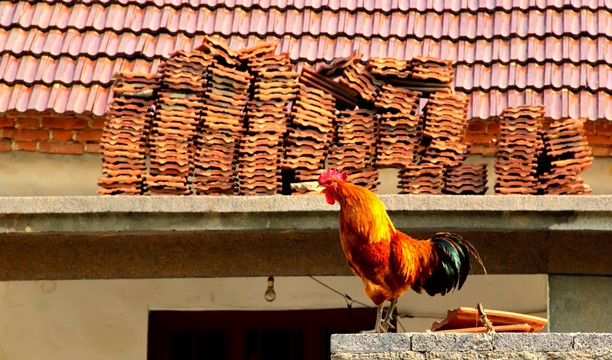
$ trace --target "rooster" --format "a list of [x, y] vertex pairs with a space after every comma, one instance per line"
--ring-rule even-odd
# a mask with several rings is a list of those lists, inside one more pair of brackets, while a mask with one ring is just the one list
[[[369, 190], [346, 182], [347, 173], [328, 168], [318, 179], [320, 185], [328, 203], [332, 205], [338, 202], [341, 208], [339, 215], [339, 228], [341, 245], [351, 270], [362, 279], [365, 293], [378, 308], [374, 332], [386, 332], [390, 326], [391, 317], [400, 296], [411, 288], [419, 293], [423, 290], [432, 296], [438, 294], [443, 295], [454, 289], [460, 289], [465, 281], [470, 270], [470, 252], [485, 269], [482, 261], [473, 246], [459, 235], [445, 232], [437, 233], [429, 240], [417, 240], [396, 229], [390, 219], [381, 200]], [[382, 319], [383, 308], [386, 300], [390, 302], [386, 317]]]

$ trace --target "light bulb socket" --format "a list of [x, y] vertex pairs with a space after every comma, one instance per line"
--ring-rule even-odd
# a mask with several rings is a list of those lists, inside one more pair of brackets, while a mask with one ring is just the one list
[[271, 302], [275, 300], [276, 296], [276, 294], [274, 288], [274, 278], [273, 276], [269, 276], [267, 282], [267, 288], [264, 297], [266, 301]]

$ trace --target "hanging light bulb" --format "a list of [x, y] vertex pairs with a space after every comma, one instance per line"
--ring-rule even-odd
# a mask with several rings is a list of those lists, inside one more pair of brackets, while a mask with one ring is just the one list
[[266, 301], [271, 302], [275, 300], [276, 296], [276, 294], [274, 288], [274, 278], [273, 276], [269, 276], [267, 282], [267, 289], [265, 293], [264, 297]]

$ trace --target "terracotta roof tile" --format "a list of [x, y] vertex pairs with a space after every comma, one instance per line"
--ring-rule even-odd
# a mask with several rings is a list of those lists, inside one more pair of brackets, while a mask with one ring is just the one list
[[399, 183], [402, 194], [441, 194], [444, 187], [444, 168], [442, 165], [434, 164], [424, 164], [422, 165], [413, 165], [405, 166], [400, 172], [400, 181]]
[[[144, 179], [147, 167], [145, 158], [146, 154], [145, 141], [148, 134], [153, 112], [153, 89], [157, 88], [156, 80], [147, 75], [139, 74], [125, 74], [121, 73], [116, 76], [117, 84], [117, 92], [115, 101], [111, 103], [104, 129], [101, 146], [103, 176], [97, 180], [100, 187], [97, 192], [104, 195], [119, 194], [140, 194], [144, 192]], [[69, 104], [88, 104], [82, 97], [85, 92], [70, 94]], [[130, 84], [130, 90], [137, 87], [144, 92], [131, 92], [120, 90], [128, 88], [123, 83], [127, 79], [138, 85]], [[77, 108], [81, 113], [83, 108]]]
[[463, 164], [459, 166], [448, 168], [444, 176], [444, 181], [445, 183], [443, 191], [444, 193], [453, 194], [466, 194], [483, 195], [487, 190], [487, 165], [485, 164], [474, 165], [470, 164]]
[[495, 192], [499, 194], [538, 194], [538, 178], [536, 170], [544, 148], [542, 140], [542, 121], [544, 117], [544, 108], [540, 106], [529, 107], [525, 106], [503, 109], [500, 124], [500, 135], [497, 145], [495, 168], [496, 175]]

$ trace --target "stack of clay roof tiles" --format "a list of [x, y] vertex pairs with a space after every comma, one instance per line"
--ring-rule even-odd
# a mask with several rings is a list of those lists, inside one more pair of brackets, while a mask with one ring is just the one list
[[463, 164], [456, 167], [451, 167], [446, 170], [444, 178], [445, 183], [443, 192], [447, 194], [466, 195], [484, 195], [488, 189], [487, 185], [487, 164], [481, 164], [475, 165], [473, 164]]
[[469, 151], [470, 145], [460, 141], [451, 141], [438, 138], [434, 138], [426, 148], [420, 159], [420, 164], [440, 164], [446, 167], [456, 167], [461, 165], [465, 160]]
[[373, 167], [366, 167], [368, 168], [356, 169], [347, 169], [347, 181], [353, 184], [361, 186], [366, 188], [372, 191], [376, 191], [378, 186], [379, 180], [379, 172], [377, 168]]
[[437, 83], [445, 87], [450, 84], [451, 84], [454, 79], [454, 69], [452, 61], [431, 57], [422, 57], [418, 56], [410, 59], [410, 69], [411, 73], [409, 79], [416, 81], [421, 81]]
[[317, 181], [320, 170], [324, 168], [329, 146], [333, 135], [333, 127], [335, 118], [336, 104], [335, 98], [327, 92], [306, 86], [300, 82], [299, 92], [291, 111], [291, 121], [289, 131], [285, 143], [285, 152], [283, 162], [284, 168], [296, 171], [296, 182]]
[[282, 151], [282, 133], [269, 133], [259, 132], [257, 133], [247, 134], [241, 139], [240, 143], [238, 163], [238, 194], [243, 195], [257, 195], [276, 194], [282, 190], [282, 179], [280, 162]]
[[388, 57], [384, 58], [373, 57], [367, 61], [367, 69], [374, 75], [384, 79], [406, 79], [410, 77], [411, 73], [410, 64], [410, 60], [400, 59]]
[[591, 188], [578, 174], [591, 166], [593, 158], [584, 133], [583, 124], [584, 119], [566, 119], [568, 120], [553, 122], [543, 133], [544, 149], [543, 163], [539, 175], [541, 193], [549, 194], [587, 194], [592, 192]]
[[[191, 194], [189, 181], [193, 168], [193, 188], [197, 194], [276, 194], [283, 188], [281, 168], [291, 170], [296, 184], [315, 181], [326, 164], [348, 170], [350, 180], [373, 190], [377, 187], [378, 167], [402, 167], [400, 172], [402, 192], [417, 194], [483, 194], [486, 190], [486, 169], [463, 164], [470, 147], [464, 143], [468, 100], [449, 89], [421, 92], [382, 82], [362, 66], [357, 74], [354, 62], [344, 62], [340, 78], [354, 79], [343, 85], [309, 69], [304, 69], [300, 78], [286, 55], [273, 55], [274, 44], [264, 44], [237, 52], [212, 39], [206, 39], [204, 45], [194, 53], [180, 52], [161, 66], [161, 89], [157, 75], [124, 76], [117, 86], [118, 102], [110, 116], [129, 116], [130, 108], [121, 97], [159, 97], [150, 138], [151, 165], [146, 184], [151, 193]], [[543, 151], [542, 133], [543, 108], [522, 106], [503, 111], [495, 166], [497, 175], [496, 192], [505, 194], [560, 193], [588, 193], [591, 189], [577, 176], [578, 172], [588, 167], [592, 158], [580, 122], [567, 121], [552, 126], [546, 134], [548, 167], [538, 178], [538, 162]], [[142, 177], [146, 164], [143, 151], [138, 174], [130, 173], [130, 178], [101, 178], [102, 193], [121, 193], [117, 188], [128, 188], [124, 192], [143, 193]], [[445, 83], [448, 63], [421, 59], [409, 65], [411, 78], [418, 67], [423, 81]], [[341, 86], [360, 88], [355, 79], [369, 78], [378, 90], [369, 98], [343, 94]], [[103, 144], [104, 155], [111, 163], [119, 144], [111, 142]], [[341, 109], [336, 119], [336, 107], [345, 108], [360, 101], [373, 109]], [[387, 80], [402, 75], [385, 69], [381, 72]], [[421, 117], [418, 113], [422, 99], [427, 99]], [[309, 188], [294, 187], [294, 191], [302, 193]], [[287, 126], [287, 108], [292, 112]], [[245, 123], [246, 112], [251, 114]], [[122, 180], [128, 184], [116, 185]]]
[[[610, 4], [599, 1], [560, 3], [551, 0], [542, 2], [462, 3], [434, 1], [393, 4], [383, 1], [356, 3], [267, 2], [169, 1], [66, 1], [0, 1], [0, 110], [74, 112], [104, 115], [113, 83], [112, 74], [122, 70], [155, 74], [163, 62], [176, 50], [195, 51], [210, 36], [232, 49], [248, 47], [264, 41], [277, 44], [275, 54], [287, 53], [298, 69], [305, 67], [316, 68], [324, 63], [358, 54], [377, 81], [389, 79], [409, 80], [415, 67], [441, 79], [447, 75], [431, 68], [450, 60], [455, 68], [453, 87], [469, 96], [468, 117], [486, 119], [499, 115], [504, 108], [525, 104], [544, 105], [545, 117], [555, 119], [565, 118], [612, 119], [609, 75], [611, 30]], [[387, 64], [395, 61], [407, 71], [398, 75], [377, 75], [369, 65], [371, 60]], [[358, 75], [363, 81], [363, 65], [353, 61], [347, 74]], [[361, 102], [369, 102], [353, 83], [348, 82], [340, 85], [354, 92]], [[442, 62], [434, 61], [423, 67], [428, 57], [445, 58]], [[225, 59], [238, 66], [233, 54]], [[433, 89], [436, 81], [427, 80]]]
[[440, 163], [446, 167], [456, 167], [463, 163], [469, 151], [469, 145], [464, 142], [467, 125], [467, 109], [468, 103], [467, 98], [454, 94], [439, 91], [431, 93], [423, 110], [424, 126], [423, 133], [423, 137], [430, 142], [420, 160], [421, 163]]
[[430, 57], [415, 56], [411, 59], [379, 58], [370, 58], [367, 63], [367, 67], [371, 73], [379, 78], [393, 84], [411, 87], [416, 86], [423, 92], [438, 91], [443, 88], [448, 88], [454, 79], [454, 69], [451, 61]]
[[189, 53], [180, 51], [175, 54], [160, 66], [161, 83], [155, 115], [149, 140], [150, 167], [146, 182], [148, 190], [154, 194], [186, 195], [191, 192], [189, 181], [193, 171], [194, 143], [200, 122], [200, 110], [204, 104], [204, 92], [206, 88], [206, 74], [207, 68], [212, 62], [212, 57], [202, 52], [195, 52]]
[[252, 100], [248, 103], [247, 126], [247, 131], [251, 133], [261, 132], [276, 133], [285, 133], [287, 129], [289, 104], [294, 100], [298, 92], [298, 79], [299, 75], [296, 71], [287, 54], [275, 55], [271, 52], [257, 56], [246, 59], [250, 73], [254, 76]]
[[159, 80], [156, 75], [122, 72], [115, 75], [114, 99], [109, 108], [102, 138], [101, 146], [102, 162], [102, 177], [98, 178], [98, 183], [100, 187], [97, 192], [104, 195], [125, 194], [139, 195], [143, 193], [144, 178], [147, 170], [146, 155], [146, 141], [150, 128]]
[[338, 82], [354, 90], [362, 101], [366, 103], [374, 103], [379, 89], [379, 83], [371, 72], [367, 70], [365, 66], [355, 61], [351, 61], [344, 70], [342, 74], [339, 78]]
[[610, 75], [612, 30], [609, 1], [597, 0], [573, 1], [335, 1], [244, 1], [192, 0], [188, 1], [100, 0], [0, 1], [0, 112], [26, 110], [104, 114], [111, 97], [112, 74], [121, 71], [156, 73], [160, 64], [171, 54], [179, 50], [192, 51], [201, 45], [207, 35], [224, 40], [233, 50], [252, 46], [262, 41], [278, 42], [277, 53], [287, 53], [298, 66], [313, 66], [357, 53], [363, 54], [363, 59], [378, 58], [410, 59], [421, 56], [441, 58], [452, 61], [456, 67], [454, 88], [470, 97], [469, 118], [487, 119], [499, 115], [504, 108], [527, 104], [545, 105], [547, 119], [580, 118], [612, 120], [612, 86]]
[[401, 194], [442, 194], [444, 187], [444, 166], [440, 164], [425, 163], [418, 165], [411, 165], [403, 167], [400, 171], [400, 180], [399, 185]]
[[297, 96], [298, 88], [298, 75], [287, 54], [273, 55], [275, 45], [265, 43], [255, 47], [243, 50], [240, 55], [242, 61], [246, 62], [250, 72], [254, 78], [252, 91], [253, 95], [247, 106], [247, 134], [241, 140], [238, 164], [239, 194], [244, 195], [254, 195], [273, 194], [281, 192], [282, 188], [281, 159], [283, 138], [287, 129], [289, 103]]
[[389, 84], [384, 84], [375, 100], [375, 105], [380, 113], [380, 135], [377, 150], [376, 162], [375, 163], [377, 167], [399, 167], [413, 164], [420, 139], [421, 119], [420, 115], [416, 114], [419, 106], [421, 93], [393, 86]]
[[544, 109], [540, 106], [522, 106], [503, 110], [500, 122], [500, 133], [497, 143], [495, 166], [496, 179], [495, 190], [496, 194], [536, 194], [538, 182], [538, 160], [543, 149], [542, 136], [542, 121], [544, 117]]
[[[111, 106], [102, 149], [105, 177], [100, 178], [101, 194], [127, 193], [138, 194], [145, 192], [184, 195], [192, 193], [189, 182], [193, 169], [193, 188], [197, 194], [275, 194], [283, 190], [281, 168], [292, 170], [294, 183], [315, 182], [326, 164], [348, 171], [350, 181], [375, 190], [378, 179], [378, 167], [399, 166], [402, 193], [419, 194], [483, 194], [486, 190], [486, 167], [463, 164], [470, 146], [464, 143], [467, 101], [464, 97], [446, 92], [428, 92], [422, 116], [417, 115], [423, 93], [384, 83], [374, 98], [374, 109], [336, 110], [336, 95], [333, 91], [310, 87], [298, 82], [298, 74], [286, 56], [271, 54], [272, 45], [266, 44], [236, 53], [211, 40], [194, 53], [180, 52], [161, 66], [161, 76], [142, 74], [119, 74], [116, 89], [117, 99]], [[502, 194], [583, 194], [591, 189], [576, 175], [591, 165], [592, 159], [580, 120], [554, 122], [547, 131], [542, 131], [543, 107], [521, 106], [503, 111], [495, 165], [497, 177], [495, 191]], [[142, 183], [146, 168], [144, 139], [149, 135], [150, 165], [145, 188]], [[310, 192], [310, 187], [293, 187], [295, 193]], [[158, 99], [153, 122], [151, 112], [154, 99]], [[287, 110], [291, 106], [290, 123], [287, 127]], [[246, 108], [251, 115], [245, 128]], [[243, 71], [242, 61], [246, 62], [248, 71]], [[424, 149], [417, 155], [418, 146]]]
[[202, 118], [201, 130], [196, 142], [195, 167], [193, 182], [193, 188], [197, 194], [215, 195], [222, 194], [235, 194], [237, 190], [236, 162], [240, 140], [245, 131], [244, 124], [245, 110], [249, 96], [250, 85], [253, 77], [249, 73], [238, 69], [241, 64], [237, 54], [226, 46], [211, 39], [206, 39], [205, 43], [198, 49], [213, 56], [215, 61], [208, 67], [208, 76], [205, 94], [205, 104], [202, 108], [201, 114]]
[[469, 151], [469, 144], [464, 143], [465, 131], [467, 124], [467, 102], [465, 98], [449, 93], [445, 90], [428, 93], [428, 99], [423, 109], [422, 122], [422, 132], [416, 139], [418, 145], [423, 147], [419, 158], [414, 160], [414, 164], [407, 167], [400, 172], [401, 179], [400, 184], [403, 193], [426, 194], [441, 194], [444, 188], [445, 170], [451, 168], [460, 167], [465, 160]]
[[351, 88], [333, 80], [309, 67], [303, 67], [300, 77], [300, 82], [308, 87], [321, 90], [322, 91], [332, 95], [334, 97], [337, 107], [340, 108], [352, 109], [358, 105], [358, 96], [357, 92]]
[[469, 102], [467, 98], [458, 94], [453, 94], [439, 91], [431, 94], [423, 110], [423, 113], [425, 126], [423, 130], [423, 136], [428, 138], [459, 142], [463, 141], [467, 125], [467, 110]]
[[378, 138], [378, 121], [376, 113], [372, 110], [360, 109], [353, 110], [343, 110], [338, 113], [335, 126], [336, 133], [327, 158], [327, 165], [333, 167], [347, 171], [349, 174], [348, 178], [355, 178], [361, 173], [359, 180], [363, 183], [366, 188], [373, 190], [377, 189], [378, 170], [372, 167], [373, 163], [373, 159], [376, 153], [376, 146]]

